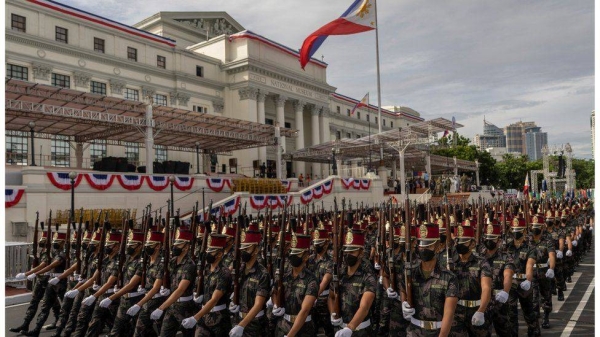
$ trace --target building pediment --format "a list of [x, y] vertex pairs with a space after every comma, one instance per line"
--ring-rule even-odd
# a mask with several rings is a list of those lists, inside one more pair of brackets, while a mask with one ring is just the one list
[[228, 14], [222, 11], [220, 12], [161, 12], [134, 25], [139, 28], [145, 29], [149, 28], [158, 21], [162, 21], [164, 23], [168, 23], [195, 33], [200, 37], [199, 40], [205, 40], [207, 36], [211, 38], [225, 34], [232, 35], [246, 29]]

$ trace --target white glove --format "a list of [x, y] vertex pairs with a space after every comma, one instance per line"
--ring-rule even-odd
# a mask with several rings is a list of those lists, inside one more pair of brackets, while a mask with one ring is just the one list
[[139, 305], [135, 304], [126, 311], [127, 315], [131, 316], [135, 316], [140, 311], [141, 307]]
[[383, 276], [379, 276], [378, 282], [381, 286], [383, 283]]
[[353, 332], [351, 329], [346, 327], [338, 331], [335, 335], [335, 337], [348, 337], [352, 336]]
[[92, 305], [95, 302], [96, 298], [94, 295], [89, 295], [91, 296], [86, 297], [82, 302], [83, 305], [88, 306]]
[[545, 276], [550, 279], [554, 278], [555, 274], [553, 269], [549, 268], [546, 273]]
[[108, 308], [112, 302], [113, 301], [109, 298], [107, 298], [103, 299], [100, 303], [99, 306], [103, 308]]
[[406, 320], [410, 320], [415, 313], [415, 309], [410, 307], [411, 306], [405, 300], [402, 304], [402, 308], [403, 316]]
[[96, 284], [95, 283], [92, 287], [93, 291], [98, 291], [96, 290], [100, 289], [100, 286]]
[[25, 273], [19, 273], [14, 277], [18, 280], [25, 280], [26, 278], [26, 277]]
[[229, 333], [229, 336], [232, 337], [242, 337], [243, 335], [244, 327], [242, 327], [238, 325], [237, 325], [233, 327]]
[[509, 297], [509, 294], [503, 290], [502, 290], [497, 293], [495, 298], [496, 300], [497, 301], [504, 304], [505, 303], [506, 303]]
[[71, 290], [64, 295], [70, 298], [74, 298], [79, 294], [79, 290], [78, 289], [75, 289]]
[[393, 290], [392, 288], [388, 288], [387, 290], [386, 288], [387, 297], [390, 299], [394, 299], [398, 298], [398, 293]]
[[232, 301], [229, 306], [229, 311], [233, 314], [237, 314], [239, 312], [240, 308], [240, 306], [235, 304]]
[[273, 303], [271, 298], [269, 298], [266, 304], [266, 305], [268, 308], [272, 308], [273, 307]]
[[563, 257], [563, 252], [559, 250], [557, 251], [556, 252], [556, 256], [558, 259], [562, 259]]
[[331, 315], [330, 318], [332, 326], [336, 326], [334, 327], [341, 326], [343, 322], [343, 321], [341, 317], [335, 320], [333, 315]]
[[278, 307], [274, 306], [273, 309], [272, 314], [275, 316], [281, 317], [282, 316], [285, 314], [285, 308], [283, 307]]
[[480, 326], [484, 324], [485, 322], [485, 318], [484, 313], [477, 311], [476, 311], [472, 317], [472, 325], [476, 326]]
[[161, 296], [165, 297], [169, 296], [171, 292], [170, 293], [170, 289], [162, 287], [161, 288], [159, 292], [161, 295]]
[[182, 321], [182, 326], [186, 329], [191, 329], [196, 326], [197, 322], [197, 320], [192, 316], [187, 318]]
[[37, 275], [35, 273], [33, 273], [29, 275], [28, 274], [27, 278], [29, 281], [33, 281], [36, 277]]
[[571, 257], [572, 255], [572, 251], [571, 250], [567, 250], [566, 255], [566, 256]]
[[201, 295], [197, 297], [194, 297], [194, 302], [200, 304], [202, 304], [204, 296], [205, 295]]
[[61, 280], [57, 277], [55, 277], [49, 280], [49, 284], [54, 285], [58, 284], [60, 281]]
[[152, 320], [156, 320], [160, 319], [160, 318], [163, 314], [163, 310], [157, 309], [151, 313], [150, 317]]
[[381, 265], [379, 263], [375, 263], [374, 265], [374, 269], [376, 270], [380, 270], [381, 269]]
[[573, 240], [572, 242], [572, 246], [575, 247], [577, 247], [577, 243], [578, 245], [577, 240]]
[[528, 280], [524, 280], [524, 281], [520, 283], [520, 287], [524, 290], [527, 291], [529, 290], [531, 286], [531, 282]]
[[581, 238], [581, 234], [578, 234], [577, 239], [578, 240], [582, 239]]

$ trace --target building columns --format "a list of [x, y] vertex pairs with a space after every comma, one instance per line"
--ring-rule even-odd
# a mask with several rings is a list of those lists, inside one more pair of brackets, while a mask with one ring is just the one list
[[[304, 137], [304, 130], [303, 117], [304, 119], [303, 110], [307, 102], [301, 101], [297, 101], [294, 103], [295, 117], [295, 125], [294, 129], [299, 130], [296, 139], [296, 151], [305, 148]], [[301, 173], [305, 173], [305, 162], [295, 161], [294, 165], [295, 167], [295, 174], [297, 178]]]
[[[319, 119], [319, 115], [321, 108], [313, 105], [311, 108], [311, 122], [312, 146], [320, 144]], [[312, 163], [312, 171], [308, 173], [312, 173], [312, 179], [314, 179], [314, 175], [320, 174], [320, 167], [321, 165], [317, 163]]]
[[[279, 124], [280, 128], [285, 128], [285, 112], [284, 114], [285, 103], [288, 98], [287, 97], [282, 95], [278, 95], [275, 99], [276, 109], [277, 121]], [[283, 152], [286, 153], [286, 138], [283, 136], [281, 136], [281, 144]]]
[[[261, 90], [258, 94], [257, 96], [258, 108], [257, 116], [258, 118], [257, 122], [263, 124], [265, 124], [265, 101], [267, 94], [267, 93]], [[258, 151], [259, 153], [259, 166], [263, 164], [261, 163], [266, 163], [267, 155], [267, 148], [265, 147], [260, 147]]]
[[152, 103], [146, 105], [146, 119], [147, 123], [145, 139], [146, 161], [146, 174], [153, 174], [154, 151], [153, 124], [154, 126], [153, 116]]
[[[248, 115], [244, 118], [240, 119], [245, 119], [252, 122], [258, 122], [258, 109], [257, 107], [258, 89], [253, 87], [247, 87], [237, 90], [240, 98], [240, 107], [242, 112], [246, 111]], [[252, 167], [252, 161], [258, 159], [260, 151], [258, 147], [256, 150], [252, 149], [248, 149], [249, 157], [249, 162], [244, 163], [238, 162], [238, 167]], [[254, 175], [254, 169], [251, 174]]]
[[[329, 142], [331, 137], [330, 138], [329, 117], [329, 108], [327, 107], [323, 107], [322, 110], [321, 114], [320, 133], [320, 142], [322, 143]], [[325, 177], [328, 173], [328, 169], [325, 165], [321, 165], [321, 171], [320, 175], [321, 177]]]

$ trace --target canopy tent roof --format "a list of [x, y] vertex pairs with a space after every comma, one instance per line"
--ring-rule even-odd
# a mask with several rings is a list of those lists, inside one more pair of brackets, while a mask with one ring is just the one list
[[[146, 128], [148, 124], [146, 117], [146, 103], [90, 93], [64, 88], [11, 79], [7, 79], [5, 89], [5, 129], [9, 131], [30, 131], [28, 122], [35, 121], [35, 132], [38, 137], [47, 138], [57, 135], [68, 136], [76, 142], [92, 142], [96, 140], [106, 140], [112, 144], [121, 145], [125, 142], [135, 142], [144, 145]], [[176, 108], [155, 105], [152, 109], [153, 118], [151, 122], [154, 128], [154, 144], [164, 146], [168, 149], [182, 151], [195, 151], [197, 141], [203, 153], [219, 153], [274, 144], [275, 126], [212, 115]], [[281, 136], [295, 137], [298, 131], [281, 128]]]

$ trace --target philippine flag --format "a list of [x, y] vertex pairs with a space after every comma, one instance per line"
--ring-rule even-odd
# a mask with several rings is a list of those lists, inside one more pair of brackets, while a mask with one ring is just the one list
[[355, 112], [358, 108], [363, 107], [367, 107], [369, 104], [369, 93], [367, 93], [363, 98], [363, 99], [356, 104], [353, 108], [351, 112], [351, 115], [354, 115]]
[[347, 35], [359, 33], [376, 29], [375, 0], [355, 0], [352, 4], [338, 19], [334, 20], [323, 26], [311, 34], [304, 40], [300, 53], [300, 61], [302, 69], [304, 69], [309, 60], [322, 44], [329, 35]]

